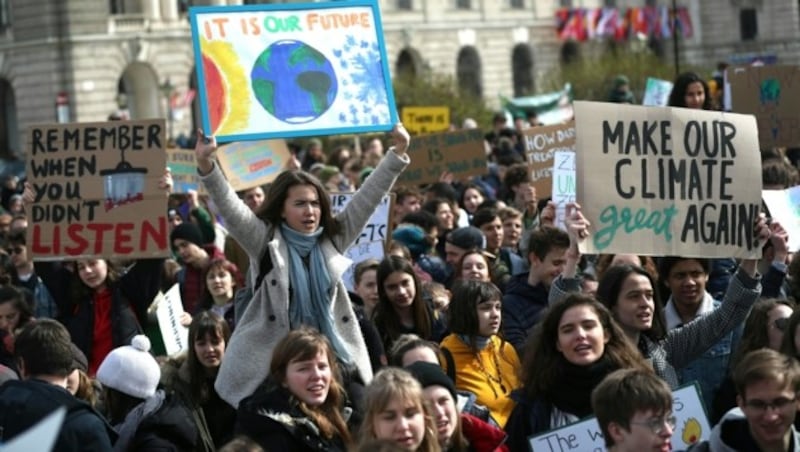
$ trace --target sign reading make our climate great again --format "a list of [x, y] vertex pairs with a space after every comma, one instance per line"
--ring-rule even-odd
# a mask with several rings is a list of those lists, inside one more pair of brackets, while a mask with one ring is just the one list
[[756, 243], [754, 228], [761, 206], [761, 175], [757, 125], [754, 116], [686, 109], [631, 106], [605, 103], [575, 102], [576, 123], [577, 199], [591, 225], [591, 237], [585, 241], [583, 251], [590, 253], [628, 253], [644, 255], [675, 255], [691, 257], [726, 257], [749, 258], [760, 257], [762, 244]]
[[219, 142], [363, 132], [388, 131], [397, 121], [397, 117], [377, 0], [352, 0], [345, 2], [291, 3], [189, 8], [204, 132], [216, 135]]
[[120, 258], [163, 257], [169, 255], [166, 193], [158, 187], [166, 167], [165, 138], [165, 120], [134, 121], [95, 123], [51, 124], [31, 126], [27, 134], [28, 161], [26, 175], [32, 186], [34, 198], [28, 212], [31, 225], [28, 229], [27, 244], [35, 259], [40, 260], [86, 257]]

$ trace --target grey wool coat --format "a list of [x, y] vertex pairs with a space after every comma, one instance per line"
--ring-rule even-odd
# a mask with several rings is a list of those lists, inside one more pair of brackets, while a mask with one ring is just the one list
[[[244, 311], [229, 342], [216, 382], [215, 387], [220, 397], [236, 408], [240, 401], [253, 393], [268, 375], [274, 347], [290, 331], [289, 310], [289, 262], [288, 249], [278, 226], [269, 224], [260, 219], [241, 201], [225, 179], [219, 168], [216, 164], [213, 170], [201, 179], [225, 221], [229, 232], [248, 253], [250, 264], [248, 283], [252, 286], [257, 278], [262, 253], [269, 252], [274, 267], [264, 277], [260, 287], [254, 288], [253, 298]], [[337, 217], [342, 226], [341, 232], [331, 239], [321, 238], [321, 244], [331, 279], [335, 283], [330, 306], [334, 320], [334, 328], [349, 351], [363, 381], [368, 384], [372, 377], [370, 359], [342, 277], [352, 262], [342, 254], [358, 237], [381, 200], [391, 189], [397, 177], [409, 163], [408, 155], [402, 157], [390, 150]]]

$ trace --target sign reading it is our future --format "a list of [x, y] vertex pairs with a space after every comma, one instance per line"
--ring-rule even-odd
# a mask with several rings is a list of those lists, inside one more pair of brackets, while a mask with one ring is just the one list
[[575, 102], [576, 122], [577, 199], [591, 225], [591, 236], [584, 243], [582, 252], [591, 253], [627, 253], [645, 255], [674, 255], [692, 257], [760, 258], [762, 243], [756, 243], [754, 228], [761, 206], [761, 179], [758, 131], [754, 116], [677, 108], [645, 107], [606, 103]]

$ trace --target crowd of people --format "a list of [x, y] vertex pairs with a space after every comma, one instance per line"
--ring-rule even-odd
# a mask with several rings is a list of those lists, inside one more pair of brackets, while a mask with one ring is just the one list
[[[800, 310], [794, 311], [800, 292], [800, 260], [789, 251], [788, 234], [779, 221], [761, 214], [753, 228], [764, 252], [762, 259], [704, 259], [684, 256], [584, 255], [579, 251], [593, 230], [578, 204], [569, 204], [564, 229], [556, 227], [554, 203], [538, 198], [521, 144], [520, 129], [536, 124], [516, 121], [517, 131], [499, 116], [487, 136], [487, 174], [460, 181], [445, 173], [438, 182], [419, 187], [394, 183], [409, 163], [409, 135], [400, 123], [391, 131], [392, 147], [375, 138], [360, 154], [346, 147], [325, 152], [321, 140], [312, 140], [269, 185], [236, 193], [215, 162], [216, 140], [199, 132], [194, 154], [205, 193], [170, 194], [169, 211], [171, 258], [118, 262], [103, 258], [40, 262], [26, 245], [28, 186], [10, 179], [3, 190], [0, 232], [0, 444], [14, 439], [60, 406], [68, 410], [53, 450], [298, 451], [528, 451], [531, 437], [595, 415], [609, 451], [671, 450], [675, 422], [672, 391], [695, 381], [713, 429], [707, 441], [692, 445], [692, 450], [800, 450], [797, 433], [800, 384]], [[358, 262], [351, 282], [343, 279], [351, 263], [344, 256], [385, 196], [395, 194], [385, 258]], [[179, 285], [189, 350], [167, 357], [152, 305], [157, 293]], [[763, 150], [763, 187], [782, 190], [800, 183], [798, 172], [782, 150]], [[710, 108], [708, 86], [702, 78], [690, 73], [678, 78], [669, 102], [683, 108]], [[347, 206], [334, 216], [329, 193], [354, 192]], [[173, 183], [167, 171], [159, 185], [169, 194]]]

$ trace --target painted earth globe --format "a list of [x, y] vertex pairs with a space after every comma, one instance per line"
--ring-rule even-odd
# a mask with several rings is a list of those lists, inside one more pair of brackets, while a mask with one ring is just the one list
[[336, 97], [338, 86], [335, 72], [331, 63], [321, 52], [303, 42], [294, 40], [281, 40], [272, 44], [261, 53], [254, 64], [251, 74], [252, 87], [256, 98], [265, 110], [282, 121], [292, 124], [301, 124], [315, 120], [328, 110]]

